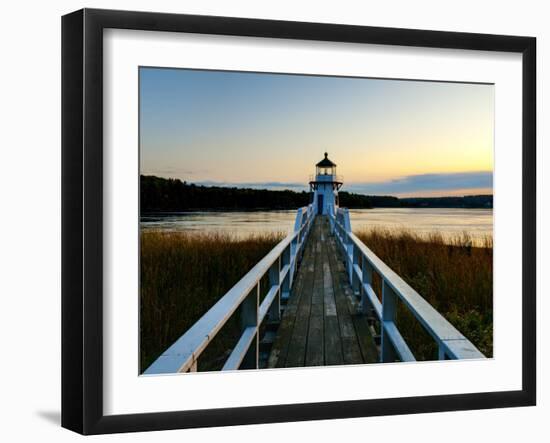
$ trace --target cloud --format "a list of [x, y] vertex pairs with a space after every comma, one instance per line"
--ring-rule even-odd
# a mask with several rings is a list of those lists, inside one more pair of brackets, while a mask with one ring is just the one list
[[[343, 191], [371, 195], [394, 195], [398, 196], [411, 195], [454, 195], [458, 193], [465, 195], [469, 193], [485, 193], [492, 189], [493, 175], [489, 170], [482, 172], [439, 173], [412, 175], [379, 182], [356, 182], [344, 183]], [[309, 189], [307, 183], [270, 181], [262, 182], [228, 182], [207, 180], [195, 182], [197, 185], [261, 189], [278, 190], [288, 190], [301, 191]]]
[[227, 182], [205, 181], [196, 182], [197, 185], [212, 186], [230, 187], [247, 188], [259, 189], [282, 190], [286, 189], [298, 191], [307, 190], [308, 188], [307, 183], [287, 182], [279, 182], [275, 181], [263, 182]]
[[491, 171], [485, 171], [483, 172], [443, 173], [439, 173], [412, 175], [380, 182], [358, 182], [345, 184], [346, 191], [372, 195], [393, 195], [435, 192], [450, 192], [454, 190], [483, 189], [492, 189], [493, 185], [493, 175]]
[[141, 174], [146, 175], [155, 175], [163, 177], [173, 177], [185, 179], [186, 176], [192, 176], [200, 174], [204, 174], [210, 172], [207, 170], [189, 170], [178, 168], [173, 168], [167, 167], [169, 168], [146, 169], [141, 171]]

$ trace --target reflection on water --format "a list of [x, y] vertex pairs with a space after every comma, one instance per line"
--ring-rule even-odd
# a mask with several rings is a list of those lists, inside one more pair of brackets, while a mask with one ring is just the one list
[[[423, 235], [433, 232], [438, 232], [448, 238], [456, 236], [466, 232], [476, 239], [480, 240], [493, 234], [493, 209], [465, 209], [451, 208], [447, 209], [427, 208], [378, 208], [367, 210], [350, 210], [350, 214], [353, 230], [384, 228], [389, 229], [405, 229]], [[163, 215], [143, 215], [140, 224], [142, 230], [221, 232], [228, 233], [238, 236], [246, 236], [253, 233], [264, 232], [290, 232], [293, 228], [296, 210], [282, 211], [222, 212], [193, 212]]]
[[384, 228], [392, 230], [407, 230], [422, 235], [437, 232], [448, 238], [458, 236], [467, 232], [474, 240], [482, 240], [487, 237], [492, 237], [493, 231], [493, 209], [432, 208], [378, 208], [369, 210], [349, 210], [353, 230]]
[[238, 236], [245, 236], [256, 233], [273, 233], [278, 232], [287, 233], [292, 231], [296, 213], [294, 209], [284, 211], [260, 211], [238, 212], [219, 212], [215, 211], [201, 212], [192, 212], [164, 215], [148, 215], [142, 216], [140, 225], [142, 230], [151, 229], [169, 231], [191, 231], [228, 233]]

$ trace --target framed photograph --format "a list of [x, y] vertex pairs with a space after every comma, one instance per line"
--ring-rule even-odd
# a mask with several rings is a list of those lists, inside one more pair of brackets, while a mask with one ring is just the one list
[[535, 38], [236, 18], [84, 9], [62, 17], [62, 426], [83, 434], [93, 434], [535, 405], [536, 399], [536, 321]]

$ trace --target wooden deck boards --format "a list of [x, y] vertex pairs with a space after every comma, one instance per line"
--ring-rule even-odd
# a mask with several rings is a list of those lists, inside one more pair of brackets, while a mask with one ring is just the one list
[[378, 360], [378, 352], [365, 317], [358, 313], [358, 304], [353, 295], [334, 237], [330, 235], [329, 224], [327, 218], [318, 216], [315, 220], [305, 247], [304, 257], [296, 276], [296, 280], [281, 321], [268, 361], [268, 367], [296, 367], [370, 363]]

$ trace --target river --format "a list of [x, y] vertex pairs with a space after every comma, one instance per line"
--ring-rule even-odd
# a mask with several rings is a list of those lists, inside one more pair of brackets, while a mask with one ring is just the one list
[[[350, 210], [351, 225], [354, 231], [365, 229], [376, 229], [380, 228], [394, 230], [404, 229], [423, 235], [435, 232], [441, 233], [445, 238], [452, 238], [467, 232], [474, 240], [482, 242], [485, 237], [492, 237], [493, 229], [493, 209], [429, 208], [377, 208]], [[230, 233], [240, 237], [259, 232], [290, 232], [293, 228], [296, 211], [292, 210], [279, 211], [223, 212], [212, 211], [208, 212], [192, 212], [164, 215], [143, 215], [140, 224], [142, 230], [221, 232]]]

